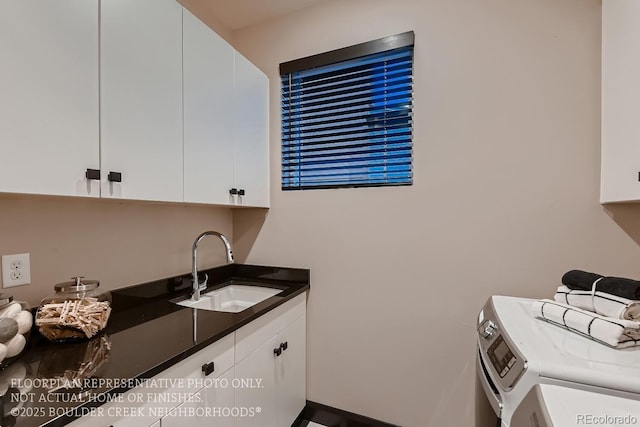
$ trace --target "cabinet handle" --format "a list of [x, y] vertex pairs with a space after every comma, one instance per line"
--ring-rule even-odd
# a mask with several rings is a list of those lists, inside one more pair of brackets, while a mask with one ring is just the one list
[[287, 350], [288, 346], [288, 342], [285, 342], [280, 344], [280, 347], [282, 350], [283, 351]]
[[237, 195], [238, 193], [238, 189], [234, 188], [231, 188], [229, 192], [232, 195]]
[[99, 169], [86, 169], [85, 176], [88, 180], [100, 180], [101, 178], [101, 174]]
[[210, 362], [202, 365], [202, 372], [207, 376], [214, 372], [214, 362]]
[[245, 195], [245, 191], [244, 189], [240, 189], [239, 191], [238, 189], [238, 194], [239, 196], [243, 196]]
[[274, 349], [274, 353], [276, 357], [281, 355], [282, 354], [282, 350], [279, 346], [278, 348]]
[[108, 177], [108, 181], [113, 182], [121, 182], [122, 176], [123, 175], [119, 172], [109, 172]]

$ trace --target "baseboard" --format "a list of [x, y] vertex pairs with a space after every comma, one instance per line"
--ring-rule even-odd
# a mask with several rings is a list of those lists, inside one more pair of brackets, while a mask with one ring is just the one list
[[300, 426], [303, 420], [312, 421], [330, 427], [402, 427], [397, 425], [384, 422], [361, 415], [307, 400], [305, 407], [294, 424], [294, 426]]

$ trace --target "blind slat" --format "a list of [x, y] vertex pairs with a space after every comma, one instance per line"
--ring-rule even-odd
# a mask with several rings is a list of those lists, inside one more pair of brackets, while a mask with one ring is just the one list
[[298, 144], [298, 140], [292, 138], [287, 142], [283, 141], [283, 148], [293, 148], [298, 147], [302, 148], [313, 147], [320, 149], [327, 143], [334, 143], [338, 144], [343, 143], [353, 143], [357, 142], [362, 143], [372, 143], [369, 141], [374, 141], [387, 140], [404, 136], [411, 138], [411, 131], [403, 128], [396, 129], [387, 129], [376, 133], [346, 134], [339, 137], [309, 139], [305, 140], [304, 145]]
[[293, 98], [291, 103], [295, 104], [295, 110], [306, 108], [319, 105], [339, 105], [346, 102], [352, 102], [362, 100], [370, 102], [373, 101], [385, 102], [388, 97], [393, 96], [395, 100], [402, 96], [406, 98], [410, 98], [412, 93], [412, 89], [411, 85], [405, 84], [390, 87], [368, 88], [354, 88], [350, 91], [346, 90], [336, 94], [331, 94], [324, 96], [311, 96], [307, 98], [303, 97]]
[[315, 147], [306, 147], [299, 149], [296, 148], [283, 150], [283, 160], [294, 161], [298, 158], [312, 157], [316, 156], [321, 157], [325, 155], [338, 154], [348, 154], [352, 153], [356, 154], [360, 152], [384, 152], [392, 150], [411, 148], [411, 141], [398, 139], [380, 144], [359, 143], [355, 144], [350, 143], [344, 144], [335, 144], [325, 149], [319, 149]]
[[[299, 106], [295, 106], [295, 108], [283, 102], [283, 107], [286, 107], [285, 113], [294, 119], [296, 118], [301, 119], [306, 114], [321, 114], [328, 111], [333, 112], [338, 112], [342, 110], [346, 111], [361, 108], [372, 108], [372, 98], [362, 98], [351, 102], [335, 103], [335, 105], [321, 105], [317, 107], [308, 107], [303, 109]], [[398, 95], [392, 94], [385, 97], [383, 106], [391, 108], [392, 106], [404, 103], [406, 104], [411, 102], [410, 92], [407, 96], [406, 94]], [[379, 108], [382, 106], [374, 105], [375, 108]]]
[[315, 82], [299, 81], [285, 82], [286, 87], [283, 87], [282, 94], [286, 96], [295, 96], [301, 93], [307, 94], [312, 94], [317, 92], [337, 90], [346, 86], [355, 86], [378, 83], [382, 81], [396, 81], [411, 78], [411, 74], [410, 70], [406, 68], [406, 64], [400, 64], [394, 67], [387, 68], [364, 70], [364, 71], [343, 76], [339, 78]]
[[327, 127], [321, 131], [311, 131], [307, 132], [301, 131], [292, 131], [289, 136], [284, 140], [289, 141], [294, 141], [307, 138], [311, 139], [315, 138], [324, 139], [335, 137], [339, 137], [357, 135], [376, 135], [376, 132], [391, 132], [395, 129], [402, 131], [410, 124], [410, 120], [400, 120], [402, 121], [387, 122], [382, 130], [373, 126], [345, 127]]

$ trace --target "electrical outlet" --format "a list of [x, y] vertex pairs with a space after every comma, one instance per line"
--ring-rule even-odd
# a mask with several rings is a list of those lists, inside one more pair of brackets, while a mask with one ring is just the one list
[[22, 254], [6, 255], [2, 256], [2, 271], [3, 287], [5, 288], [29, 284], [31, 280], [30, 275], [30, 253], [24, 253]]

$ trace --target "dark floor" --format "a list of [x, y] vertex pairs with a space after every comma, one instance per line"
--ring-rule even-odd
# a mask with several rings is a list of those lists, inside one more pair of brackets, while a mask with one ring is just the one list
[[307, 401], [307, 404], [292, 427], [401, 427], [376, 420], [368, 417], [328, 406], [315, 402]]

